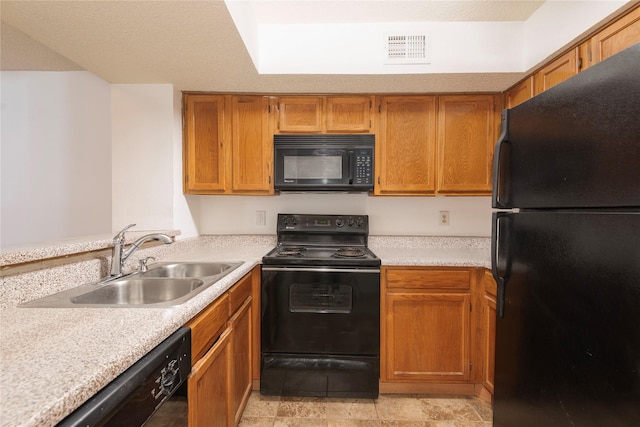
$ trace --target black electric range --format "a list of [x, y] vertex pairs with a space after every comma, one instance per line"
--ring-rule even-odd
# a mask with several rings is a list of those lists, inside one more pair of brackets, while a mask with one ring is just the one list
[[369, 227], [367, 215], [321, 215], [279, 214], [277, 224], [277, 246], [261, 259], [264, 265], [295, 265], [353, 267], [379, 267], [381, 263], [380, 259], [367, 247]]

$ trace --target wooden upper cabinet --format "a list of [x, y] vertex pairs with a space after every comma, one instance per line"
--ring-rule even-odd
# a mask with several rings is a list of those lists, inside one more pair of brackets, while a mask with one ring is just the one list
[[438, 129], [438, 193], [443, 194], [488, 194], [491, 190], [491, 170], [494, 145], [496, 141], [495, 132], [495, 101], [493, 95], [451, 95], [453, 96], [439, 96]]
[[373, 96], [350, 96], [300, 96], [280, 97], [277, 102], [278, 118], [276, 122], [276, 131], [282, 133], [367, 133], [372, 132], [372, 116]]
[[384, 96], [379, 99], [380, 119], [378, 137], [376, 144], [376, 169], [377, 181], [373, 192], [378, 195], [391, 194], [422, 195], [435, 193], [436, 121], [436, 96]]
[[578, 66], [579, 48], [576, 47], [555, 60], [543, 68], [535, 74], [535, 93], [536, 95], [566, 80], [575, 75], [579, 72]]
[[185, 127], [183, 160], [184, 174], [184, 193], [207, 193], [211, 194], [222, 193], [227, 189], [227, 150], [224, 139], [228, 132], [226, 128], [230, 122], [224, 95], [190, 95], [186, 94], [184, 98], [184, 115]]
[[526, 79], [506, 92], [505, 100], [506, 108], [512, 108], [533, 97], [534, 95], [534, 78], [535, 77], [531, 76]]
[[595, 64], [603, 60], [640, 41], [640, 7], [637, 7], [624, 16], [597, 33], [590, 39], [591, 57], [592, 64]]
[[326, 106], [325, 123], [327, 132], [344, 133], [366, 133], [371, 131], [372, 127], [372, 116], [371, 112], [373, 105], [373, 97], [365, 96], [352, 96], [338, 97], [330, 96], [326, 98]]
[[320, 133], [323, 129], [322, 122], [324, 106], [324, 97], [308, 97], [280, 97], [278, 101], [278, 110], [279, 114], [277, 128], [278, 131], [284, 133]]
[[234, 193], [255, 194], [273, 194], [272, 173], [272, 162], [273, 154], [268, 116], [269, 100], [267, 96], [232, 96], [232, 188]]

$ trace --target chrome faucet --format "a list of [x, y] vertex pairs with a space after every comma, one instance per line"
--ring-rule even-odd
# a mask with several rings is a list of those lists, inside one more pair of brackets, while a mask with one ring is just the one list
[[169, 244], [173, 242], [172, 238], [165, 234], [158, 233], [145, 235], [136, 240], [128, 249], [125, 249], [125, 232], [137, 224], [130, 224], [114, 236], [113, 243], [112, 259], [110, 273], [110, 278], [120, 277], [124, 275], [124, 262], [144, 243], [151, 240], [159, 240], [166, 244]]

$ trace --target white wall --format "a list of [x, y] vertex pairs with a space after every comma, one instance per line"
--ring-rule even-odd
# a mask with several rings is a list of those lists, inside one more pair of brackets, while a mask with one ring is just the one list
[[[275, 234], [277, 213], [359, 214], [366, 214], [370, 216], [370, 235], [433, 235], [456, 236], [491, 236], [491, 206], [489, 197], [374, 197], [363, 194], [282, 194], [278, 196], [199, 196], [201, 204], [200, 233], [205, 234]], [[257, 210], [265, 210], [267, 220], [265, 226], [256, 225], [256, 214]], [[439, 211], [449, 211], [450, 222], [448, 226], [439, 225]]]
[[119, 229], [131, 223], [137, 224], [136, 230], [173, 228], [173, 149], [174, 94], [172, 85], [152, 84], [129, 84], [123, 85], [113, 84], [111, 88], [111, 97], [112, 148], [113, 158], [112, 163], [113, 223], [114, 229]]
[[111, 231], [111, 156], [110, 85], [89, 72], [6, 72], [1, 72], [1, 208], [0, 245], [4, 248], [13, 245], [106, 233]]

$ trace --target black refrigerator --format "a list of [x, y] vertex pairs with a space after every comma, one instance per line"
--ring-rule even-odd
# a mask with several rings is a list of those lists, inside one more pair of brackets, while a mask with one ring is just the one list
[[497, 427], [614, 426], [640, 426], [640, 42], [566, 81], [503, 113], [501, 135], [495, 150], [493, 188], [492, 268], [498, 287], [497, 306], [493, 426]]

